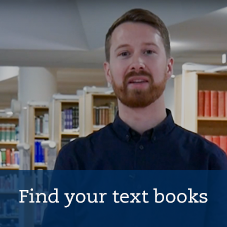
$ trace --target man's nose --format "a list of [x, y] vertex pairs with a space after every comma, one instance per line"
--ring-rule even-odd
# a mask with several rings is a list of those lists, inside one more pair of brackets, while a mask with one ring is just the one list
[[134, 56], [133, 61], [130, 66], [130, 71], [133, 71], [138, 72], [145, 69], [145, 65], [143, 61], [140, 57], [135, 57]]

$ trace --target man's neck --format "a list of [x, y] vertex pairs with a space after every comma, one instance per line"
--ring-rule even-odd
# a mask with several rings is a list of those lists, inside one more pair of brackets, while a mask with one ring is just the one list
[[119, 113], [119, 117], [129, 126], [134, 130], [141, 134], [141, 135], [146, 131], [152, 128], [153, 128], [163, 121], [166, 117], [166, 111], [164, 101], [164, 97], [162, 96], [155, 102], [144, 108], [131, 108], [126, 106], [119, 101], [118, 102]]

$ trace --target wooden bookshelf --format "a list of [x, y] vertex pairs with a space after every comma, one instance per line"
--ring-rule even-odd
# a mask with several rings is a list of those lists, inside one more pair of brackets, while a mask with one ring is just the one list
[[[38, 116], [41, 120], [43, 115], [45, 114], [49, 114], [49, 118], [50, 116], [49, 111], [49, 106], [41, 106], [29, 105], [28, 109], [29, 121], [29, 125], [28, 142], [31, 148], [31, 161], [30, 166], [31, 164], [31, 170], [35, 170], [37, 168], [35, 162], [35, 141], [38, 140], [49, 140], [49, 132], [48, 133], [48, 135], [42, 133], [43, 128], [42, 130], [43, 125], [40, 129], [40, 133], [36, 133], [36, 124], [35, 120]], [[46, 168], [46, 165], [40, 164], [41, 167], [39, 168]], [[48, 124], [48, 132], [49, 131], [49, 127], [50, 123]], [[50, 122], [50, 119], [49, 120], [49, 121]]]
[[[10, 149], [10, 153], [14, 148], [14, 151], [17, 151], [17, 147], [18, 141], [16, 141], [18, 134], [16, 134], [16, 127], [17, 127], [19, 123], [19, 119], [16, 117], [0, 117], [0, 132], [1, 130], [0, 137], [0, 150], [5, 149]], [[2, 166], [1, 164], [0, 169], [1, 170], [15, 170], [19, 169], [19, 166]], [[1, 152], [0, 155], [2, 155]]]
[[[94, 125], [94, 121], [93, 116], [94, 112], [93, 107], [97, 106], [98, 107], [108, 107], [109, 103], [114, 103], [114, 106], [117, 106], [117, 100], [114, 94], [106, 94], [88, 93], [86, 94], [76, 98], [78, 99], [68, 97], [71, 99], [53, 99], [50, 108], [50, 114], [51, 118], [50, 125], [51, 123], [50, 130], [51, 140], [55, 141], [57, 145], [57, 150], [59, 151], [63, 145], [71, 140], [75, 139], [82, 136], [85, 136], [104, 127], [106, 125]], [[79, 128], [72, 128], [74, 129], [65, 128], [62, 115], [63, 110], [71, 109], [77, 107], [79, 111], [79, 120], [77, 117], [77, 125], [79, 124]]]
[[93, 131], [97, 131], [103, 128], [104, 126], [105, 128], [105, 125], [102, 125], [98, 126], [93, 126]]
[[[113, 94], [103, 94], [93, 93], [89, 93], [80, 98], [82, 103], [83, 103], [82, 112], [82, 116], [80, 120], [82, 125], [81, 130], [81, 134], [82, 136], [86, 136], [93, 132], [98, 130], [105, 126], [100, 121], [100, 126], [99, 124], [97, 125], [95, 121], [96, 121], [95, 116], [94, 107], [103, 108], [110, 107], [112, 104], [112, 107], [116, 108], [117, 104], [117, 100], [115, 95]], [[113, 117], [108, 117], [109, 120], [105, 120], [106, 124], [107, 124], [113, 121], [114, 117], [114, 113], [113, 112]], [[110, 111], [110, 108], [109, 110], [106, 111]]]
[[227, 121], [227, 117], [197, 117], [197, 120], [200, 121]]
[[18, 143], [18, 141], [14, 141], [4, 142], [0, 141], [0, 146], [16, 146]]
[[43, 163], [34, 163], [34, 169], [41, 168], [42, 169], [46, 169], [47, 167], [47, 165]]
[[0, 117], [0, 123], [13, 123], [18, 124], [19, 120], [18, 117]]
[[79, 99], [73, 99], [73, 96], [72, 99], [57, 99], [52, 100], [50, 111], [51, 111], [52, 118], [55, 119], [50, 123], [52, 124], [50, 128], [52, 137], [52, 139], [56, 142], [58, 152], [62, 147], [63, 145], [67, 143], [72, 139], [78, 138], [80, 135], [80, 127], [79, 129], [80, 122], [79, 117], [80, 119], [80, 109], [81, 103], [80, 105]]
[[2, 166], [1, 165], [0, 170], [19, 170], [19, 166], [4, 166], [6, 167]]
[[35, 135], [35, 139], [49, 139], [49, 135]]
[[175, 82], [174, 86], [175, 90], [175, 122], [185, 128], [191, 131], [196, 132], [202, 135], [227, 135], [227, 117], [198, 117], [198, 91], [201, 90], [227, 91], [227, 72], [220, 73], [194, 72], [186, 72], [183, 80], [181, 75], [175, 77]]
[[79, 132], [75, 132], [71, 131], [72, 132], [67, 131], [69, 132], [64, 131], [60, 134], [63, 136], [79, 136]]

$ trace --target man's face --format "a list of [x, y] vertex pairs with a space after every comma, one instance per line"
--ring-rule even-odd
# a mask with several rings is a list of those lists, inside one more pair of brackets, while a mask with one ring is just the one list
[[110, 52], [110, 63], [104, 62], [104, 68], [107, 80], [111, 83], [117, 98], [125, 105], [129, 107], [145, 107], [156, 101], [163, 93], [167, 81], [170, 77], [172, 73], [173, 58], [167, 60], [165, 51], [162, 39], [157, 30], [149, 25], [142, 23], [125, 22], [117, 27], [112, 34]]

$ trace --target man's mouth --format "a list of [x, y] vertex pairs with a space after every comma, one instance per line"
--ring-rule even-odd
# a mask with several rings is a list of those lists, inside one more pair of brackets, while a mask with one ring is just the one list
[[145, 80], [133, 80], [128, 82], [130, 83], [128, 84], [135, 83], [145, 83], [149, 81]]
[[128, 84], [137, 84], [144, 83], [148, 83], [148, 78], [143, 76], [139, 76], [141, 77], [133, 77], [128, 80]]

